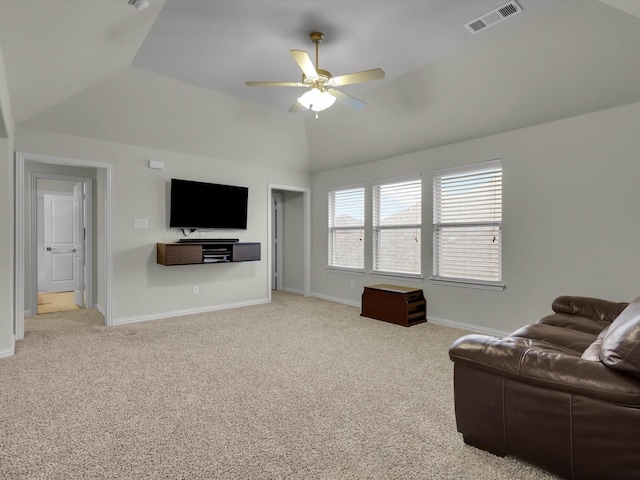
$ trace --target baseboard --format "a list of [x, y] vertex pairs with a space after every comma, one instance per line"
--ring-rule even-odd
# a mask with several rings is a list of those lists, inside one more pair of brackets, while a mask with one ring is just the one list
[[359, 301], [357, 302], [346, 300], [341, 298], [333, 297], [321, 294], [311, 292], [310, 296], [330, 301], [360, 308], [361, 307], [361, 303]]
[[10, 357], [14, 355], [15, 353], [15, 335], [12, 335], [11, 344], [13, 344], [9, 347], [4, 349], [0, 349], [0, 359]]
[[288, 293], [296, 294], [300, 295], [304, 295], [304, 292], [301, 290], [294, 289], [283, 287], [282, 290]]
[[203, 307], [198, 308], [172, 311], [159, 314], [155, 314], [129, 317], [114, 319], [113, 324], [115, 326], [164, 319], [188, 315], [231, 309], [268, 303], [268, 299], [266, 298], [256, 300]]
[[93, 308], [100, 312], [103, 316], [104, 317], [106, 317], [106, 313], [105, 308], [98, 304], [94, 304]]
[[461, 329], [466, 330], [470, 332], [488, 335], [501, 337], [506, 336], [510, 334], [510, 332], [503, 331], [466, 323], [458, 322], [431, 316], [432, 315], [427, 315], [428, 321], [434, 323]]
[[[476, 325], [459, 322], [431, 316], [427, 314], [428, 321], [433, 323], [460, 329], [467, 330], [470, 332], [501, 337], [509, 335], [509, 332], [484, 327]], [[316, 293], [311, 293], [311, 296], [326, 300], [361, 308], [361, 303]]]

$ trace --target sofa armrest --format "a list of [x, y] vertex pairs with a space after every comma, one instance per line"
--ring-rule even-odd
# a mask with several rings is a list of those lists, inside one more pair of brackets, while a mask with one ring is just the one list
[[489, 336], [472, 334], [460, 338], [450, 347], [449, 354], [452, 361], [465, 366], [512, 379], [521, 382], [553, 390], [581, 395], [591, 398], [625, 405], [640, 406], [640, 382], [630, 376], [614, 371], [600, 362], [584, 360], [573, 351], [537, 340], [515, 337], [498, 338]]
[[552, 310], [557, 313], [563, 313], [585, 317], [601, 322], [611, 323], [628, 305], [628, 303], [622, 302], [615, 302], [591, 297], [571, 296], [561, 296], [552, 301]]

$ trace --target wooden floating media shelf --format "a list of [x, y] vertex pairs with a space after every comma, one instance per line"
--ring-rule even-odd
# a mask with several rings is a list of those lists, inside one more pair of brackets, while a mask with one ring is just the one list
[[262, 245], [258, 242], [245, 243], [235, 242], [208, 242], [204, 241], [201, 243], [157, 243], [157, 263], [166, 266], [200, 264], [223, 263], [257, 261], [261, 259], [260, 252]]

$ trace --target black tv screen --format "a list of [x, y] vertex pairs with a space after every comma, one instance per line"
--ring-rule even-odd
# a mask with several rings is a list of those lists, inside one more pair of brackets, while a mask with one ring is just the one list
[[246, 229], [247, 221], [248, 188], [244, 187], [209, 183], [177, 179], [171, 179], [170, 206], [170, 228], [230, 229]]

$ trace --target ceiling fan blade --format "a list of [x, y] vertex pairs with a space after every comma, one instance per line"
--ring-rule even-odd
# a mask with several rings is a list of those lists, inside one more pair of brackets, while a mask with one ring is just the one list
[[299, 50], [289, 50], [294, 59], [301, 69], [306, 76], [312, 78], [316, 78], [318, 75], [315, 67], [307, 52]]
[[334, 96], [337, 100], [349, 106], [354, 109], [360, 109], [364, 107], [366, 103], [358, 99], [338, 90], [332, 89], [327, 90], [330, 94]]
[[269, 86], [292, 87], [305, 87], [305, 85], [301, 83], [295, 82], [245, 82], [246, 87], [247, 86]]
[[296, 100], [289, 110], [289, 112], [297, 112], [302, 110], [306, 110], [306, 108]]
[[352, 73], [334, 77], [331, 79], [330, 83], [335, 86], [341, 86], [365, 82], [373, 80], [379, 80], [385, 78], [385, 73], [382, 69], [378, 68], [376, 69], [368, 70], [360, 72]]

